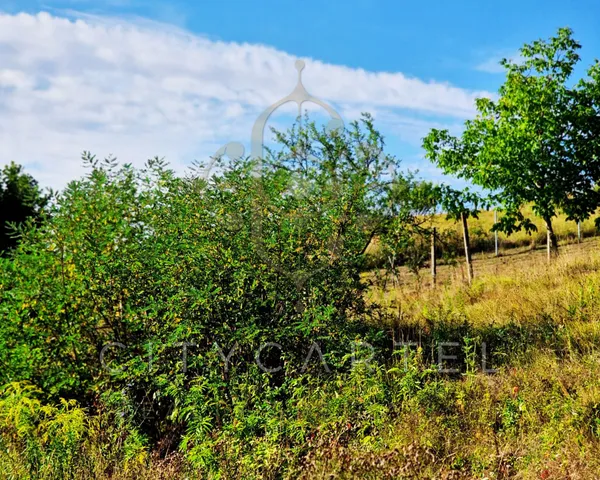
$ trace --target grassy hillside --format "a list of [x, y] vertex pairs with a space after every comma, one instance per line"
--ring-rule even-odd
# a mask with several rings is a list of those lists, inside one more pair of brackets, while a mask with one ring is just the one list
[[[546, 265], [543, 251], [524, 251], [500, 258], [475, 258], [476, 281], [468, 287], [457, 273], [459, 267], [441, 266], [441, 285], [434, 289], [418, 284], [410, 273], [402, 276], [400, 284], [373, 285], [368, 300], [386, 304], [393, 314], [381, 326], [395, 338], [417, 343], [409, 350], [389, 354], [397, 360], [355, 369], [351, 374], [330, 376], [324, 381], [298, 385], [300, 399], [293, 411], [282, 411], [249, 446], [253, 454], [240, 463], [240, 444], [219, 440], [221, 478], [284, 478], [529, 479], [592, 479], [600, 472], [600, 381], [600, 245], [595, 238], [567, 247], [551, 267]], [[113, 427], [99, 428], [106, 420], [71, 407], [44, 407], [31, 402], [22, 391], [5, 391], [0, 407], [3, 424], [0, 467], [9, 478], [26, 478], [24, 459], [36, 450], [46, 463], [44, 478], [54, 478], [53, 464], [63, 455], [70, 454], [70, 468], [74, 478], [113, 478], [209, 478], [189, 465], [182, 451], [175, 451], [164, 460], [158, 460], [134, 441], [121, 438], [116, 448], [108, 448]], [[456, 342], [456, 347], [445, 345], [445, 355], [456, 355], [458, 360], [447, 363], [458, 373], [440, 373], [436, 363], [440, 342]], [[311, 431], [298, 448], [291, 439], [295, 431]], [[482, 372], [482, 343], [486, 343], [487, 367], [497, 369], [495, 373]], [[37, 429], [29, 428], [28, 418], [39, 410], [41, 421]], [[125, 448], [125, 458], [114, 453]]]
[[[545, 244], [541, 243], [536, 245], [516, 246], [500, 251], [497, 257], [491, 252], [477, 252], [472, 257], [475, 277], [484, 277], [488, 281], [495, 276], [519, 275], [523, 271], [538, 271], [548, 269]], [[393, 293], [387, 292], [388, 297], [422, 294], [431, 286], [431, 274], [430, 269], [427, 265], [414, 274], [405, 267], [400, 267], [396, 279], [389, 276], [382, 270], [376, 270], [364, 274], [364, 278], [373, 281], [377, 278], [381, 277], [377, 282], [402, 287]], [[594, 255], [597, 250], [598, 238], [591, 236], [583, 239], [581, 243], [577, 243], [576, 238], [572, 239], [568, 236], [569, 230], [560, 243], [560, 253], [559, 262], [566, 262]], [[464, 259], [459, 259], [455, 264], [437, 264], [437, 283], [443, 285], [463, 283], [467, 281]], [[587, 232], [591, 235], [594, 231], [590, 228]]]
[[[501, 249], [505, 249], [530, 245], [533, 241], [537, 244], [544, 244], [546, 240], [546, 228], [543, 221], [534, 215], [530, 207], [525, 207], [522, 211], [524, 215], [532, 219], [538, 230], [530, 236], [523, 231], [508, 236], [503, 233], [499, 233], [499, 244]], [[493, 233], [489, 232], [494, 222], [494, 211], [482, 211], [478, 219], [469, 219], [470, 233], [474, 242], [487, 242], [489, 250], [493, 250]], [[560, 242], [568, 242], [577, 240], [577, 222], [567, 221], [565, 215], [559, 215], [554, 219], [553, 226]], [[462, 235], [459, 224], [447, 220], [441, 215], [434, 220], [434, 225], [443, 230], [451, 229]], [[597, 235], [593, 217], [581, 223], [581, 233], [583, 238]]]
[[[524, 231], [516, 232], [509, 236], [503, 233], [498, 233], [499, 254], [503, 256], [546, 247], [546, 228], [543, 221], [533, 214], [530, 207], [525, 207], [522, 213], [531, 218], [538, 231], [528, 234]], [[425, 225], [429, 227], [436, 226], [440, 239], [437, 243], [438, 257], [438, 263], [445, 263], [445, 257], [454, 258], [464, 256], [462, 225], [458, 222], [447, 220], [445, 215], [440, 214], [433, 217], [430, 223]], [[471, 217], [468, 222], [472, 254], [476, 257], [481, 255], [486, 256], [495, 252], [495, 234], [490, 230], [494, 222], [494, 211], [482, 211], [477, 219]], [[554, 219], [553, 226], [560, 245], [566, 245], [578, 242], [577, 222], [567, 221], [565, 215], [560, 215]], [[386, 260], [382, 257], [377, 238], [375, 238], [366, 250], [371, 259], [370, 267], [374, 268], [385, 264]], [[580, 231], [582, 240], [599, 235], [595, 225], [593, 217], [581, 223]], [[420, 256], [426, 264], [429, 258], [430, 245], [428, 238], [417, 238], [415, 254]]]

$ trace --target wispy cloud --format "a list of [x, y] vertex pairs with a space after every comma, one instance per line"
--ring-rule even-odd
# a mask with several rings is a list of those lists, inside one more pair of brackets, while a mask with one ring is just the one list
[[[59, 187], [81, 174], [79, 155], [85, 149], [104, 156], [110, 153], [136, 165], [155, 155], [164, 156], [177, 168], [212, 154], [224, 143], [231, 140], [247, 141], [253, 121], [264, 108], [289, 93], [295, 84], [294, 56], [267, 46], [231, 43], [210, 40], [175, 27], [149, 21], [89, 16], [61, 17], [41, 13], [37, 15], [0, 15], [0, 162], [16, 161], [30, 165], [43, 184]], [[427, 82], [398, 73], [369, 72], [307, 59], [304, 82], [310, 92], [351, 112], [376, 110], [387, 128], [393, 128], [399, 117], [414, 142], [427, 125], [418, 122], [421, 115], [458, 122], [473, 113], [475, 98], [489, 93], [464, 90], [444, 82]]]
[[504, 73], [505, 69], [500, 63], [502, 59], [506, 58], [511, 61], [518, 63], [521, 59], [519, 52], [511, 52], [503, 54], [497, 54], [480, 63], [475, 66], [475, 70], [487, 73], [494, 74]]
[[504, 67], [499, 63], [503, 57], [496, 57], [487, 60], [475, 66], [475, 70], [487, 73], [495, 74], [496, 73], [501, 73], [504, 71]]

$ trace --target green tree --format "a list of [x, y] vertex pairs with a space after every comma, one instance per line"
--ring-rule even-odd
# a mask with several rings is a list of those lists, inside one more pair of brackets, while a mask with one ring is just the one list
[[479, 195], [466, 189], [462, 190], [457, 190], [447, 185], [440, 185], [437, 190], [439, 201], [441, 208], [446, 214], [447, 219], [461, 222], [465, 254], [465, 260], [467, 268], [467, 277], [470, 284], [474, 277], [471, 255], [471, 249], [468, 224], [468, 218], [471, 217], [477, 219], [481, 209], [486, 208], [486, 201]]
[[523, 204], [531, 204], [535, 214], [544, 219], [548, 234], [548, 256], [558, 253], [558, 242], [552, 226], [552, 219], [562, 210], [570, 220], [583, 220], [595, 211], [600, 203], [600, 195], [596, 187], [600, 171], [600, 139], [598, 128], [600, 66], [597, 62], [588, 69], [587, 78], [573, 84], [572, 75], [580, 57], [577, 53], [581, 46], [572, 37], [572, 30], [561, 27], [556, 35], [548, 40], [537, 40], [520, 48], [521, 60], [517, 62], [505, 59], [500, 63], [506, 68], [506, 80], [500, 88], [498, 99], [480, 98], [476, 101], [477, 117], [467, 121], [461, 138], [454, 137], [446, 130], [433, 129], [424, 139], [423, 144], [427, 157], [447, 173], [456, 175], [494, 192], [500, 207], [506, 215], [493, 227], [509, 234], [522, 228], [530, 231], [534, 229], [532, 222], [521, 214]]
[[397, 266], [406, 265], [412, 273], [417, 275], [429, 257], [428, 241], [432, 233], [432, 219], [435, 214], [439, 202], [438, 187], [431, 182], [416, 177], [415, 173], [410, 172], [401, 174], [397, 171], [389, 186], [389, 192], [386, 197], [388, 204], [384, 211], [386, 215], [386, 221], [381, 224], [382, 228], [379, 238], [379, 256], [384, 256], [386, 268], [397, 281]]
[[37, 181], [30, 175], [26, 173], [21, 165], [12, 162], [8, 165], [4, 166], [0, 172], [0, 254], [5, 255], [18, 244], [18, 229], [29, 219], [35, 221], [39, 220], [42, 209], [46, 206], [49, 200], [49, 196], [42, 193]]

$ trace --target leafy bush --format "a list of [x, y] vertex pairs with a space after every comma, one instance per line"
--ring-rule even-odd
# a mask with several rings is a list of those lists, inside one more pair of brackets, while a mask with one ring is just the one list
[[364, 321], [370, 312], [363, 299], [364, 285], [359, 278], [368, 244], [390, 218], [386, 208], [387, 183], [384, 177], [395, 160], [383, 154], [383, 142], [368, 116], [348, 130], [324, 132], [313, 124], [279, 135], [281, 151], [273, 153], [260, 166], [250, 159], [219, 165], [220, 171], [206, 180], [198, 169], [180, 178], [159, 159], [150, 160], [141, 171], [109, 159], [101, 162], [88, 153], [83, 158], [90, 171], [59, 194], [46, 222], [25, 232], [21, 243], [10, 258], [2, 260], [0, 271], [0, 381], [28, 381], [37, 385], [50, 402], [65, 396], [91, 406], [98, 397], [129, 416], [151, 440], [161, 439], [165, 450], [175, 448], [179, 439], [209, 466], [215, 426], [242, 439], [266, 436], [287, 401], [295, 402], [291, 381], [311, 373], [320, 378], [332, 370], [348, 371], [353, 340], [377, 338]]
[[116, 465], [127, 470], [143, 465], [147, 458], [147, 450], [143, 437], [124, 419], [115, 419], [109, 414], [99, 414], [92, 417], [73, 400], [61, 399], [57, 404], [43, 403], [40, 399], [42, 392], [31, 384], [14, 382], [4, 386], [0, 392], [0, 465], [10, 470], [4, 472], [10, 478], [89, 478], [94, 467]]
[[0, 169], [0, 255], [6, 255], [17, 245], [20, 229], [26, 226], [26, 222], [39, 222], [43, 216], [43, 210], [51, 199], [51, 194], [45, 193], [39, 188], [38, 183], [33, 177], [25, 172], [22, 166], [12, 162]]

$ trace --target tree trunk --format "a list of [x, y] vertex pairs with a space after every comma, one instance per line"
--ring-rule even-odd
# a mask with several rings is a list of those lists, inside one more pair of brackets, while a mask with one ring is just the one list
[[[495, 256], [498, 257], [499, 253], [499, 235], [497, 230], [495, 230], [494, 233], [495, 252]], [[498, 223], [497, 216], [497, 210], [494, 210], [494, 224]]]
[[431, 269], [432, 283], [432, 287], [435, 287], [436, 283], [436, 278], [437, 274], [436, 267], [436, 254], [435, 250], [436, 234], [436, 229], [434, 226], [432, 230], [431, 241]]
[[467, 216], [463, 213], [461, 213], [461, 217], [463, 229], [463, 233], [465, 252], [466, 263], [468, 280], [469, 284], [473, 281], [473, 269], [472, 265], [469, 235], [467, 220]]
[[553, 229], [552, 223], [551, 219], [548, 217], [544, 219], [546, 224], [547, 232], [547, 261], [550, 262], [552, 258], [557, 256], [559, 252], [558, 247], [558, 242], [557, 237]]

